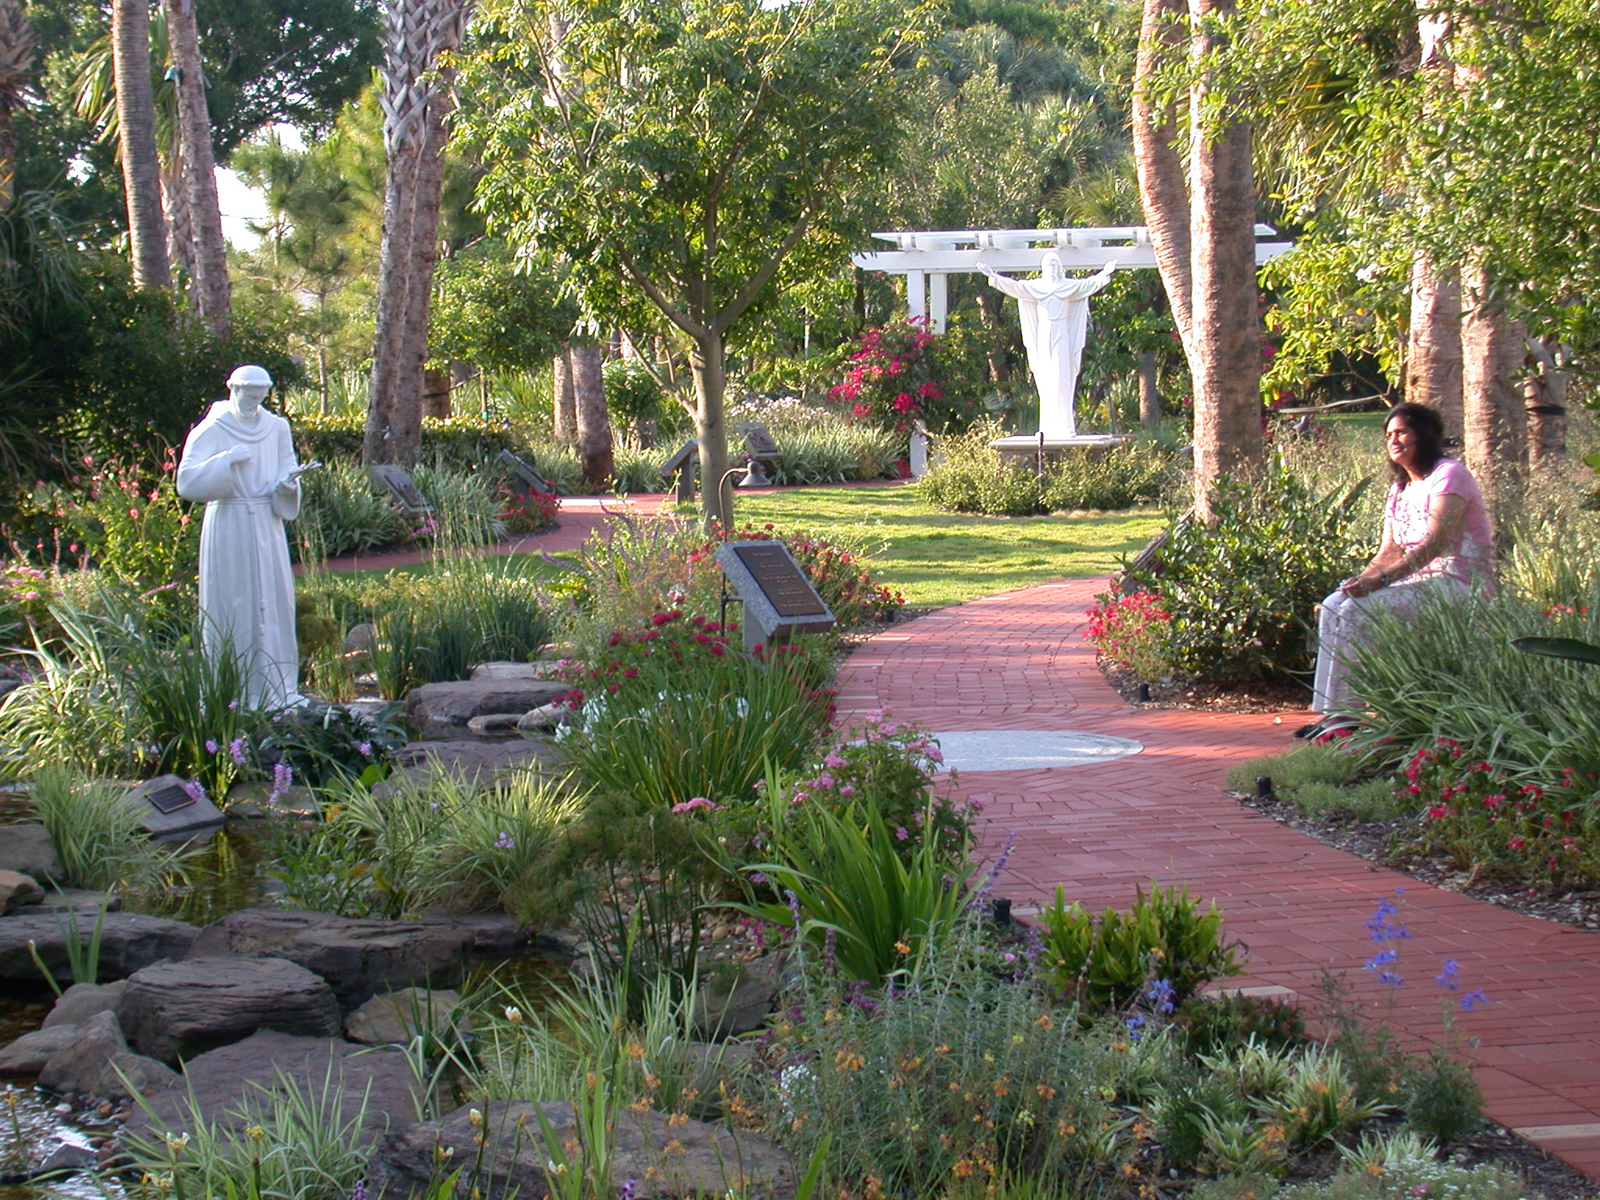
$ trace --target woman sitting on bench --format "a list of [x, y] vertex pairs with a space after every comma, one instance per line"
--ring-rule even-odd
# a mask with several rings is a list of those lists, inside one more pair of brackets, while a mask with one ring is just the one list
[[1371, 612], [1380, 609], [1405, 617], [1434, 595], [1465, 602], [1475, 588], [1493, 588], [1493, 532], [1478, 485], [1463, 464], [1443, 454], [1443, 424], [1437, 412], [1420, 404], [1404, 403], [1392, 408], [1385, 422], [1385, 441], [1393, 481], [1386, 500], [1382, 544], [1377, 554], [1359, 574], [1341, 583], [1322, 603], [1312, 705], [1322, 719], [1295, 732], [1299, 737], [1314, 737], [1359, 723], [1347, 681], [1348, 668], [1361, 649]]

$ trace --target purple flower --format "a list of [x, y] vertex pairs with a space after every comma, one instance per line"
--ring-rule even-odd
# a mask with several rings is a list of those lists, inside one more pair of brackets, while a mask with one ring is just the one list
[[356, 1183], [350, 1195], [349, 1200], [368, 1200], [368, 1191], [364, 1179]]
[[758, 885], [764, 885], [767, 881], [767, 877], [763, 872], [756, 871], [750, 873], [748, 877], [751, 882]]
[[1490, 1001], [1482, 989], [1478, 989], [1463, 995], [1460, 999], [1460, 1007], [1465, 1011], [1472, 1011], [1477, 1008], [1487, 1005]]
[[618, 1200], [636, 1200], [639, 1186], [638, 1181], [629, 1177], [620, 1184], [618, 1191]]
[[831, 753], [824, 758], [824, 766], [831, 770], [837, 770], [848, 766], [848, 761], [839, 755]]
[[183, 790], [197, 803], [206, 799], [206, 788], [197, 780], [189, 780], [183, 784]]
[[908, 840], [910, 835], [905, 826], [898, 826], [895, 831], [895, 837], [902, 842]]
[[206, 752], [215, 756], [219, 749], [219, 743], [214, 739], [207, 739], [204, 744]]
[[360, 742], [357, 748], [359, 753], [364, 757], [368, 758], [372, 757], [372, 746], [370, 742]]
[[1174, 998], [1175, 994], [1173, 985], [1169, 979], [1160, 978], [1152, 981], [1145, 990], [1145, 997], [1149, 1001], [1154, 1012], [1163, 1015], [1171, 1014], [1175, 1007]]
[[1434, 978], [1434, 982], [1442, 987], [1452, 991], [1458, 990], [1455, 980], [1459, 972], [1459, 963], [1452, 959], [1445, 959], [1440, 974]]
[[515, 841], [508, 832], [502, 830], [493, 845], [495, 849], [508, 850], [515, 848]]
[[1148, 1021], [1146, 1014], [1136, 1013], [1125, 1019], [1125, 1024], [1131, 1040], [1138, 1040], [1141, 1035], [1141, 1031]]
[[232, 740], [229, 744], [229, 751], [234, 763], [239, 766], [245, 766], [248, 760], [246, 754], [248, 743], [246, 738], [240, 737]]

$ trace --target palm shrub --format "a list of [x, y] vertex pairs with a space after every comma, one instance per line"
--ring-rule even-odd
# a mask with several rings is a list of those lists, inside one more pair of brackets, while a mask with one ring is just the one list
[[845, 424], [833, 413], [818, 412], [816, 420], [804, 422], [789, 420], [770, 428], [781, 453], [766, 466], [773, 483], [782, 486], [815, 485], [859, 481], [898, 476], [897, 465], [907, 457], [905, 436], [869, 425]]
[[633, 797], [644, 804], [669, 808], [700, 797], [723, 802], [751, 799], [768, 761], [788, 770], [806, 761], [831, 716], [831, 695], [823, 686], [831, 676], [830, 643], [822, 636], [752, 654], [736, 646], [717, 623], [670, 608], [653, 614], [643, 628], [614, 632], [592, 667], [569, 670], [576, 716], [560, 744], [581, 778], [595, 788]]
[[1255, 476], [1224, 476], [1217, 482], [1211, 501], [1214, 519], [1210, 525], [1186, 518], [1175, 522], [1154, 563], [1127, 574], [1135, 588], [1157, 594], [1168, 616], [1166, 656], [1180, 674], [1200, 681], [1223, 682], [1291, 676], [1310, 667], [1307, 623], [1316, 604], [1364, 561], [1352, 523], [1367, 481], [1342, 484], [1323, 494], [1314, 493], [1280, 465]]
[[1089, 1008], [1118, 1010], [1126, 1007], [1159, 980], [1164, 1005], [1181, 1004], [1211, 979], [1240, 972], [1234, 946], [1222, 942], [1222, 915], [1213, 902], [1204, 912], [1183, 886], [1165, 889], [1153, 884], [1149, 894], [1138, 888], [1134, 905], [1126, 913], [1109, 907], [1097, 918], [1076, 902], [1069, 906], [1059, 885], [1053, 905], [1040, 914], [1046, 933], [1043, 971], [1054, 988]]

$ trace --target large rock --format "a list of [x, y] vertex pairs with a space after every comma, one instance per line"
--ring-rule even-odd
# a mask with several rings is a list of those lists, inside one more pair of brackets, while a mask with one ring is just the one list
[[[56, 909], [47, 903], [0, 918], [0, 981], [21, 980], [36, 983], [40, 977], [27, 945], [32, 939], [41, 958], [58, 981], [72, 978], [66, 947], [72, 920], [76, 920], [81, 942], [88, 943], [100, 914], [95, 909], [75, 906], [69, 909]], [[122, 912], [107, 912], [101, 925], [98, 980], [119, 979], [155, 962], [183, 956], [199, 931], [193, 926], [177, 920]]]
[[164, 1128], [176, 1131], [195, 1128], [198, 1113], [225, 1133], [236, 1133], [257, 1122], [253, 1113], [270, 1106], [272, 1095], [290, 1089], [313, 1107], [328, 1128], [340, 1128], [355, 1121], [359, 1113], [361, 1145], [367, 1146], [392, 1125], [410, 1124], [418, 1111], [419, 1087], [402, 1051], [361, 1046], [337, 1039], [297, 1037], [273, 1031], [260, 1031], [246, 1040], [208, 1052], [186, 1062], [183, 1080], [156, 1092], [148, 1101], [153, 1117], [138, 1108], [125, 1126], [128, 1135], [150, 1139]]
[[58, 998], [43, 1022], [43, 1027], [47, 1029], [58, 1026], [80, 1024], [103, 1011], [115, 1011], [127, 984], [125, 979], [110, 984], [74, 983]]
[[769, 955], [738, 967], [728, 975], [708, 975], [702, 979], [696, 999], [694, 1018], [697, 1032], [706, 1039], [717, 1040], [751, 1032], [762, 1027], [771, 1011], [778, 989], [777, 977], [781, 970], [780, 956]]
[[418, 1034], [438, 1036], [439, 1041], [454, 1042], [471, 1027], [467, 1015], [456, 1011], [461, 1003], [460, 993], [453, 990], [430, 991], [422, 988], [407, 988], [375, 996], [349, 1015], [345, 1023], [345, 1035], [349, 1040], [366, 1044], [406, 1043]]
[[115, 1013], [103, 1012], [74, 1028], [75, 1036], [67, 1046], [49, 1058], [39, 1075], [39, 1086], [63, 1094], [78, 1094], [96, 1098], [113, 1100], [131, 1097], [133, 1088], [142, 1094], [176, 1083], [179, 1077], [162, 1063], [129, 1051]]
[[465, 977], [474, 940], [472, 931], [450, 922], [411, 922], [345, 918], [317, 912], [258, 908], [232, 913], [206, 927], [194, 943], [190, 956], [278, 957], [298, 964], [325, 979], [347, 1012], [377, 993], [413, 986], [453, 987]]
[[129, 790], [124, 797], [125, 803], [136, 813], [145, 832], [157, 841], [173, 841], [216, 830], [226, 823], [226, 817], [204, 793], [191, 790], [192, 784], [178, 775], [168, 774], [144, 782]]
[[49, 830], [43, 824], [0, 824], [0, 870], [14, 871], [41, 881], [59, 879], [63, 873], [54, 842]]
[[36, 1076], [43, 1070], [49, 1059], [72, 1044], [77, 1038], [77, 1025], [57, 1025], [24, 1034], [0, 1049], [0, 1076]]
[[556, 661], [547, 659], [531, 662], [495, 661], [478, 664], [472, 668], [470, 675], [471, 680], [519, 681], [538, 680], [553, 674], [559, 668]]
[[170, 1063], [246, 1038], [262, 1027], [305, 1037], [337, 1036], [342, 1026], [338, 1003], [331, 989], [319, 975], [283, 958], [191, 957], [181, 962], [156, 964], [130, 976], [116, 1013], [134, 1049]]
[[530, 678], [488, 678], [426, 684], [411, 691], [407, 696], [406, 711], [418, 738], [426, 740], [457, 738], [462, 736], [468, 721], [482, 714], [522, 713], [546, 704], [571, 690], [570, 685], [561, 682]]
[[[435, 1178], [437, 1153], [449, 1151], [443, 1174], [463, 1167], [454, 1191], [458, 1197], [481, 1195], [484, 1200], [539, 1200], [548, 1195], [545, 1164], [550, 1159], [538, 1113], [542, 1111], [559, 1145], [576, 1138], [575, 1112], [570, 1104], [493, 1101], [479, 1107], [485, 1118], [481, 1159], [471, 1105], [461, 1107], [439, 1121], [421, 1123], [394, 1131], [382, 1138], [368, 1163], [367, 1188], [372, 1200], [407, 1200], [422, 1193]], [[617, 1116], [612, 1171], [614, 1187], [634, 1179], [638, 1200], [735, 1194], [791, 1200], [795, 1193], [794, 1164], [782, 1150], [759, 1136], [680, 1118], [675, 1125], [662, 1113], [625, 1111]]]
[[8, 914], [17, 907], [42, 903], [46, 892], [32, 876], [11, 870], [0, 869], [0, 915]]
[[392, 755], [393, 775], [374, 786], [373, 795], [381, 799], [393, 794], [404, 784], [426, 787], [431, 780], [446, 774], [477, 782], [485, 787], [494, 786], [516, 772], [560, 764], [562, 756], [547, 740], [519, 736], [515, 741], [489, 741], [481, 739], [414, 742], [403, 746]]

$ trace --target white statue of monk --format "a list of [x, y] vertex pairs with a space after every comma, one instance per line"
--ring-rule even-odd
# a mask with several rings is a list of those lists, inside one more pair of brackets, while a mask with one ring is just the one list
[[978, 263], [992, 287], [1017, 299], [1024, 343], [1040, 399], [1040, 430], [1048, 441], [1077, 437], [1074, 398], [1089, 319], [1088, 298], [1108, 284], [1117, 262], [1108, 262], [1098, 274], [1084, 278], [1065, 277], [1060, 256], [1051, 250], [1042, 257], [1040, 279], [1020, 280], [1000, 275], [986, 264]]
[[294, 588], [284, 523], [300, 513], [300, 484], [289, 424], [284, 418], [261, 407], [273, 381], [264, 368], [248, 365], [237, 368], [228, 379], [229, 399], [213, 403], [207, 415], [187, 436], [176, 480], [179, 496], [206, 505], [200, 540], [199, 593], [203, 644], [215, 655], [226, 643], [240, 660], [246, 679], [246, 692], [240, 702], [259, 708], [278, 708], [303, 701], [298, 694], [298, 660]]

